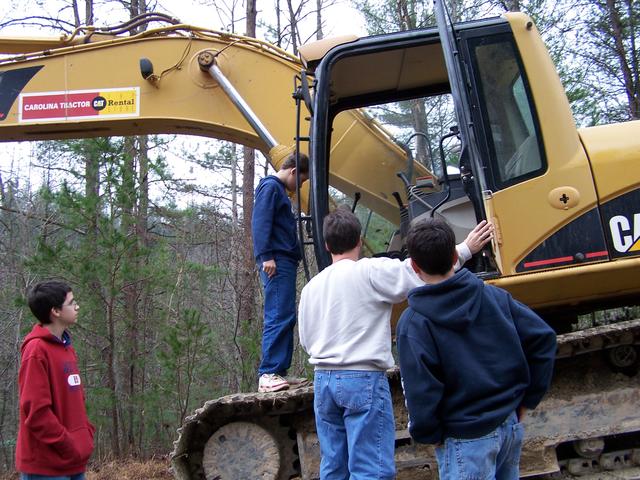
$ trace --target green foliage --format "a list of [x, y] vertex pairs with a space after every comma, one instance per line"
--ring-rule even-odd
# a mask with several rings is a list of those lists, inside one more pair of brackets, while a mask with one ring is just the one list
[[203, 321], [201, 317], [201, 312], [193, 309], [185, 309], [175, 321], [170, 323], [161, 330], [161, 347], [157, 352], [157, 356], [161, 370], [162, 381], [157, 387], [163, 394], [165, 401], [171, 399], [176, 405], [176, 411], [180, 413], [177, 421], [181, 422], [185, 414], [196, 406], [191, 395], [193, 383], [199, 383], [201, 379], [216, 375], [216, 371], [207, 360], [209, 356], [215, 354], [214, 335], [208, 323]]
[[[147, 193], [140, 183], [141, 156], [137, 152], [137, 141], [114, 138], [42, 143], [39, 152], [44, 169], [43, 184], [31, 200], [43, 222], [34, 222], [33, 247], [22, 264], [34, 278], [60, 278], [70, 282], [81, 307], [79, 321], [72, 333], [85, 376], [89, 412], [99, 431], [104, 433], [99, 442], [141, 452], [156, 448], [166, 451], [183, 417], [204, 401], [237, 388], [230, 378], [243, 375], [224, 357], [233, 358], [236, 352], [229, 347], [234, 315], [230, 280], [235, 274], [229, 243], [231, 226], [215, 208], [209, 205], [180, 208], [170, 205], [143, 211]], [[244, 368], [254, 370], [259, 353], [259, 334], [256, 330], [255, 335], [238, 340], [251, 354]], [[149, 158], [148, 176], [170, 182], [164, 158]], [[126, 443], [121, 442], [125, 431], [128, 439]], [[24, 334], [33, 322], [27, 322]]]

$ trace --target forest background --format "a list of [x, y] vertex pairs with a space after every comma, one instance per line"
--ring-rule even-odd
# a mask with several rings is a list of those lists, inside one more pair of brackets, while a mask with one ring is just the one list
[[[17, 377], [20, 343], [34, 322], [23, 300], [29, 287], [39, 280], [58, 277], [70, 283], [80, 304], [80, 321], [72, 332], [87, 395], [88, 414], [97, 427], [95, 462], [131, 457], [144, 458], [169, 453], [181, 420], [206, 400], [234, 392], [256, 390], [256, 370], [260, 355], [262, 299], [251, 249], [250, 221], [256, 178], [270, 172], [266, 160], [257, 152], [231, 143], [163, 135], [89, 139], [4, 146], [0, 168], [0, 337], [0, 447], [0, 473], [13, 471], [17, 421]], [[494, 16], [506, 11], [523, 11], [533, 17], [550, 51], [566, 90], [578, 124], [582, 126], [638, 119], [640, 105], [638, 40], [639, 2], [627, 0], [450, 0], [448, 4], [455, 21]], [[192, 5], [210, 13], [206, 26], [264, 39], [296, 55], [299, 45], [334, 33], [335, 10], [347, 0], [203, 0], [197, 2], [182, 1], [174, 16]], [[164, 2], [138, 0], [10, 0], [0, 14], [0, 35], [16, 35], [16, 28], [42, 35], [66, 34], [79, 25], [114, 25], [147, 11], [167, 12]], [[367, 34], [377, 34], [423, 27], [435, 24], [431, 3], [409, 0], [350, 0], [351, 12], [359, 11]], [[389, 228], [374, 217], [370, 241], [382, 248]], [[292, 374], [308, 375], [305, 354], [296, 346]], [[369, 212], [360, 206], [357, 212], [364, 221]]]

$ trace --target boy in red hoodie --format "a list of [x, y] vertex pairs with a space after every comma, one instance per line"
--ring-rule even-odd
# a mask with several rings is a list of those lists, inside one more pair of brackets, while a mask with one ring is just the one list
[[49, 281], [36, 284], [28, 293], [28, 305], [39, 322], [25, 338], [21, 348], [22, 356], [19, 374], [19, 408], [20, 416], [16, 455], [16, 465], [22, 480], [84, 480], [86, 466], [93, 449], [93, 436], [95, 429], [87, 418], [84, 394], [77, 364], [77, 359], [67, 328], [76, 323], [79, 309], [70, 287], [63, 282]]

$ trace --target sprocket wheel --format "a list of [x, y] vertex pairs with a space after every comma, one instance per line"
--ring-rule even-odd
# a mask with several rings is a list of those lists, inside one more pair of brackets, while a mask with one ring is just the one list
[[271, 480], [287, 480], [296, 473], [293, 464], [295, 457], [293, 450], [294, 442], [288, 437], [288, 428], [279, 425], [277, 418], [271, 419], [264, 418], [259, 424], [245, 421], [238, 421], [227, 424], [218, 429], [206, 442], [203, 454], [203, 466], [206, 480], [233, 480], [242, 479]]

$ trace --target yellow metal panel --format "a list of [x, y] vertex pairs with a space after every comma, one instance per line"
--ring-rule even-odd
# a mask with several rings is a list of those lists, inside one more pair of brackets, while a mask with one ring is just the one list
[[633, 121], [624, 123], [586, 128], [578, 131], [590, 159], [599, 199], [603, 203], [634, 189], [638, 188], [640, 184], [640, 121]]
[[[574, 120], [562, 85], [540, 36], [528, 17], [521, 14], [507, 14], [526, 71], [539, 121], [548, 165], [548, 171], [543, 175], [491, 194], [487, 194], [487, 210], [498, 219], [503, 243], [499, 249], [502, 273], [506, 275], [515, 274], [515, 267], [531, 250], [554, 232], [596, 205], [596, 195], [588, 161], [577, 133]], [[570, 187], [579, 192], [580, 199], [574, 207], [563, 210], [555, 208], [548, 196], [554, 189], [564, 186]]]
[[640, 271], [640, 257], [629, 257], [622, 259], [597, 263], [580, 265], [496, 279], [488, 282], [507, 290], [516, 298], [534, 309], [546, 309], [563, 306], [629, 297], [633, 295], [637, 297], [639, 286], [637, 281], [629, 281], [638, 278], [637, 272]]

